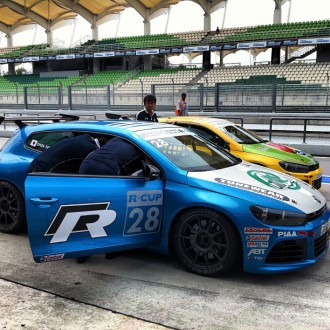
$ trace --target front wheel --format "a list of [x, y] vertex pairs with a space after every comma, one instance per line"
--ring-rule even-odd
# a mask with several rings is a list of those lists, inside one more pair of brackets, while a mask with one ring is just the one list
[[181, 215], [174, 227], [173, 238], [173, 244], [175, 252], [178, 258], [188, 270], [199, 275], [214, 276], [225, 273], [233, 267], [240, 259], [241, 245], [240, 238], [233, 225], [229, 220], [222, 215], [210, 209], [199, 208], [193, 209]]
[[6, 233], [17, 233], [23, 231], [25, 228], [25, 210], [23, 197], [18, 189], [10, 183], [5, 181], [0, 181], [0, 231]]

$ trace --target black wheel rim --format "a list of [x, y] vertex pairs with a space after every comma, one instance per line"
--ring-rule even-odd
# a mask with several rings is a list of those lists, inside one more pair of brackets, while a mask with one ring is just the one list
[[0, 225], [3, 227], [8, 227], [10, 226], [17, 221], [18, 214], [19, 210], [19, 207], [17, 197], [14, 192], [10, 189], [6, 187], [0, 187]]
[[199, 215], [195, 215], [186, 220], [182, 226], [179, 235], [179, 243], [182, 252], [188, 260], [196, 266], [207, 269], [215, 267], [222, 264], [228, 252], [229, 246], [229, 240], [227, 232], [219, 221], [211, 217]]

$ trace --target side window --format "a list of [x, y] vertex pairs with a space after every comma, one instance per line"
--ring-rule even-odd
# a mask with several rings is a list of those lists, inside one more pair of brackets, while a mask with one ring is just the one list
[[211, 131], [205, 128], [194, 126], [188, 126], [187, 128], [189, 129], [195, 133], [216, 144], [223, 147], [226, 145], [226, 141], [225, 141], [220, 137]]
[[66, 137], [70, 137], [73, 136], [73, 132], [67, 131], [63, 131], [65, 132], [45, 132], [35, 133], [29, 136], [25, 143], [26, 147], [35, 151], [42, 152], [44, 151], [60, 140]]

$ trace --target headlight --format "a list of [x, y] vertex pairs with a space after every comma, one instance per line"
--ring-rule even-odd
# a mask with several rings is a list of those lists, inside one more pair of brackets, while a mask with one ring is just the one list
[[289, 172], [302, 173], [308, 173], [309, 171], [309, 166], [305, 165], [303, 165], [281, 161], [279, 164], [283, 169]]
[[307, 219], [306, 215], [298, 213], [287, 211], [259, 206], [251, 206], [250, 209], [253, 214], [257, 219], [266, 224], [274, 226], [301, 226], [305, 224]]

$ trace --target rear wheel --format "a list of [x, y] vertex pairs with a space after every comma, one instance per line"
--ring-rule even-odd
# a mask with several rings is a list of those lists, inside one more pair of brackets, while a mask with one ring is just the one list
[[213, 276], [225, 273], [233, 267], [241, 259], [240, 252], [240, 238], [233, 225], [226, 217], [210, 209], [198, 208], [185, 212], [179, 219], [174, 228], [173, 237], [173, 243], [174, 249], [178, 258], [189, 271], [201, 275]]
[[4, 181], [0, 181], [0, 231], [7, 233], [17, 233], [23, 231], [25, 228], [25, 212], [24, 201], [22, 195], [18, 189], [14, 186], [8, 182]]

